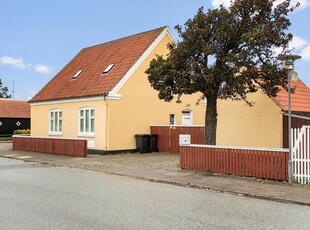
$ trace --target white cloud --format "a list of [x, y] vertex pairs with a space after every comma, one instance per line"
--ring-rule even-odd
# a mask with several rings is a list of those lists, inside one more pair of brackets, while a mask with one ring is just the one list
[[[1, 58], [0, 56], [0, 64], [3, 65], [7, 65], [11, 66], [16, 69], [24, 69], [31, 66], [31, 64], [25, 64], [25, 63], [22, 57], [13, 58], [13, 57], [6, 56], [2, 56]], [[53, 71], [53, 67], [48, 65], [38, 64], [34, 66], [34, 70], [39, 73], [42, 74], [48, 74], [52, 72]]]
[[231, 3], [230, 0], [212, 0], [211, 3], [214, 8], [218, 8], [222, 3], [225, 7], [229, 7]]
[[278, 47], [273, 49], [276, 57], [277, 56], [280, 54], [282, 54], [280, 53], [284, 50], [283, 49]]
[[[310, 61], [310, 42], [300, 37], [296, 36], [294, 36], [293, 39], [289, 45], [289, 48], [296, 50], [300, 50], [299, 55], [301, 55], [303, 60], [308, 61]], [[294, 54], [294, 51], [293, 52]]]
[[30, 64], [26, 65], [24, 62], [22, 57], [15, 58], [6, 56], [2, 56], [4, 57], [0, 57], [0, 64], [6, 65], [10, 65], [15, 68], [18, 69], [24, 69], [29, 66], [30, 66]]
[[298, 36], [293, 36], [293, 38], [289, 45], [290, 50], [291, 49], [298, 50], [304, 48], [308, 43], [308, 41]]
[[[291, 51], [292, 49], [292, 53], [296, 53], [296, 50], [300, 50], [298, 51], [303, 52], [303, 50], [305, 47], [310, 45], [310, 43], [306, 40], [298, 36], [293, 36], [293, 38], [291, 42], [289, 43], [289, 47], [288, 47]], [[278, 48], [274, 49], [276, 55], [278, 55], [284, 50], [281, 48]]]
[[310, 1], [308, 0], [292, 0], [291, 3], [293, 5], [295, 5], [299, 2], [300, 3], [299, 10], [303, 9], [309, 6], [310, 5]]
[[303, 60], [305, 60], [310, 61], [310, 44], [309, 44], [301, 51], [300, 55], [301, 55]]
[[41, 74], [48, 74], [52, 72], [53, 68], [53, 67], [45, 65], [40, 64], [36, 64], [38, 65], [35, 65], [35, 71]]

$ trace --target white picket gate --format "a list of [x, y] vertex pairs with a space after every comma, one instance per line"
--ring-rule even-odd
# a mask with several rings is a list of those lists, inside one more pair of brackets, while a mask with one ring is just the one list
[[310, 126], [304, 126], [300, 129], [291, 129], [292, 147], [293, 145], [292, 152], [292, 161], [293, 179], [297, 182], [303, 184], [310, 184]]

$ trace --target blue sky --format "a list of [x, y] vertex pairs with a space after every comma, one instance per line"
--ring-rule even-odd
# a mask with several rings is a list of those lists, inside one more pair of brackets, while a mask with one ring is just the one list
[[[178, 24], [183, 25], [187, 20], [195, 15], [199, 7], [203, 6], [207, 9], [216, 7], [222, 2], [228, 4], [229, 0], [152, 0], [31, 0], [0, 0], [0, 78], [5, 86], [8, 86], [12, 95], [13, 80], [15, 87], [14, 99], [29, 99], [36, 93], [54, 76], [83, 48], [137, 33], [168, 25], [175, 35], [177, 35], [174, 26]], [[289, 29], [295, 36], [291, 46], [295, 48], [293, 53], [302, 55], [304, 57], [295, 64], [299, 77], [310, 87], [310, 0], [300, 0], [301, 7], [289, 16], [293, 24]]]

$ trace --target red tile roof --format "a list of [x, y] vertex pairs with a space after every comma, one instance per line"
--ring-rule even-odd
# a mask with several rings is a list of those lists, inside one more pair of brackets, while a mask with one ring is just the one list
[[[35, 102], [84, 97], [104, 95], [106, 93], [110, 92], [128, 71], [163, 31], [167, 27], [162, 27], [157, 29], [145, 32], [127, 37], [105, 43], [82, 49], [63, 69], [34, 96], [29, 102]], [[114, 66], [108, 74], [102, 76], [102, 72], [111, 64], [115, 64]], [[72, 78], [79, 70], [84, 70], [74, 81]]]
[[26, 102], [28, 101], [24, 101], [9, 99], [0, 99], [0, 118], [30, 118], [30, 105]]
[[[291, 88], [295, 88], [294, 91], [295, 92], [291, 94], [291, 111], [294, 112], [310, 112], [310, 90], [307, 85], [305, 85], [299, 78], [298, 81], [291, 81]], [[274, 98], [273, 99], [280, 108], [284, 111], [288, 111], [288, 92], [284, 89], [282, 88], [276, 97]]]

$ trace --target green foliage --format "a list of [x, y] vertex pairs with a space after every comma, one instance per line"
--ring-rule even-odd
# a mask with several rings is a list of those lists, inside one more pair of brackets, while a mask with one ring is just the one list
[[0, 137], [0, 142], [3, 142], [12, 141], [12, 137]]
[[159, 92], [159, 98], [170, 102], [176, 95], [178, 99], [184, 94], [189, 94], [200, 92], [210, 103], [208, 111], [212, 111], [213, 117], [206, 118], [206, 122], [216, 123], [217, 109], [215, 108], [217, 99], [224, 99], [243, 100], [249, 104], [251, 104], [247, 99], [247, 94], [255, 92], [260, 88], [269, 96], [275, 96], [279, 90], [279, 86], [286, 87], [287, 82], [286, 75], [276, 59], [275, 48], [283, 48], [284, 52], [289, 52], [288, 45], [293, 35], [287, 32], [291, 22], [286, 16], [298, 6], [290, 7], [290, 0], [285, 1], [277, 6], [273, 7], [274, 0], [235, 0], [229, 8], [222, 7], [204, 12], [203, 8], [199, 9], [196, 15], [185, 23], [184, 27], [175, 26], [181, 39], [177, 44], [169, 43], [170, 54], [166, 57], [159, 56], [152, 60], [149, 67], [146, 71], [151, 86]]
[[31, 131], [30, 133], [30, 129], [22, 129], [18, 130], [15, 130], [13, 134], [16, 135], [30, 135]]
[[160, 56], [152, 61], [149, 68], [146, 72], [153, 88], [159, 91], [159, 97], [167, 101], [171, 101], [174, 95], [190, 94], [196, 92], [201, 92], [205, 96], [216, 95], [223, 100], [229, 98], [237, 100], [246, 99], [246, 93], [258, 91], [257, 82], [267, 95], [275, 96], [278, 91], [278, 85], [286, 86], [286, 78], [275, 57], [274, 48], [280, 47], [287, 50], [288, 43], [292, 38], [292, 34], [286, 32], [290, 24], [287, 14], [295, 9], [289, 7], [290, 0], [284, 2], [273, 9], [272, 5], [274, 1], [266, 0], [237, 0], [227, 9], [223, 7], [205, 12], [200, 8], [194, 18], [187, 21], [184, 26], [184, 30], [181, 26], [175, 26], [182, 40], [176, 44], [170, 44], [170, 56], [166, 59]]
[[11, 98], [11, 95], [8, 94], [8, 88], [7, 87], [3, 87], [1, 79], [0, 80], [0, 98]]

